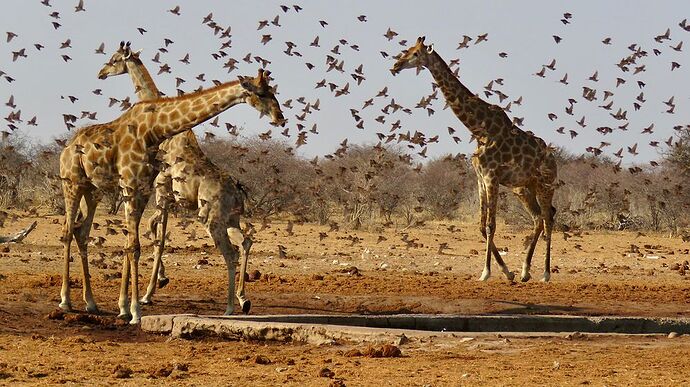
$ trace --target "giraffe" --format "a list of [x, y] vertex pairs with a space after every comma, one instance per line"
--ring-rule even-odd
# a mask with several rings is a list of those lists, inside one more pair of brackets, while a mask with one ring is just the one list
[[423, 37], [419, 37], [414, 45], [400, 53], [390, 71], [395, 75], [404, 69], [415, 68], [418, 72], [423, 68], [428, 69], [443, 93], [449, 106], [458, 118], [468, 128], [478, 145], [472, 157], [472, 164], [477, 174], [481, 216], [481, 234], [486, 240], [486, 261], [480, 280], [485, 281], [490, 277], [492, 254], [508, 280], [512, 281], [514, 276], [501, 257], [493, 241], [496, 227], [496, 216], [499, 185], [510, 187], [533, 218], [534, 226], [532, 237], [522, 268], [521, 279], [524, 283], [531, 278], [530, 271], [532, 257], [540, 235], [544, 231], [546, 242], [545, 267], [542, 281], [547, 282], [550, 278], [550, 259], [551, 237], [556, 209], [552, 206], [557, 168], [555, 158], [551, 150], [543, 140], [515, 126], [502, 108], [484, 101], [462, 84], [431, 45], [425, 45]]
[[[88, 267], [87, 242], [96, 208], [104, 192], [120, 189], [125, 200], [125, 212], [127, 243], [123, 260], [122, 279], [118, 304], [120, 318], [127, 319], [133, 324], [139, 324], [141, 315], [138, 288], [138, 262], [140, 255], [139, 225], [155, 176], [155, 158], [160, 144], [165, 140], [217, 115], [238, 103], [245, 101], [262, 112], [271, 116], [273, 124], [283, 126], [285, 122], [274, 94], [266, 92], [266, 80], [260, 71], [257, 78], [245, 77], [204, 90], [173, 98], [160, 98], [138, 102], [116, 119], [108, 123], [88, 126], [78, 130], [60, 154], [60, 173], [65, 204], [65, 219], [62, 235], [64, 261], [60, 307], [64, 310], [71, 310], [69, 277], [70, 247], [72, 239], [76, 240], [81, 260], [83, 276], [83, 295], [87, 312], [98, 312], [91, 287]], [[129, 297], [130, 273], [132, 289]], [[85, 202], [79, 211], [81, 199]]]
[[[199, 218], [226, 260], [229, 281], [227, 314], [233, 314], [233, 299], [231, 293], [234, 289], [235, 269], [237, 250], [228, 248], [227, 238], [238, 249], [242, 258], [239, 283], [236, 294], [243, 312], [248, 313], [252, 303], [244, 296], [244, 274], [252, 241], [242, 233], [239, 223], [240, 217], [243, 213], [244, 191], [238, 182], [223, 172], [208, 159], [201, 149], [193, 132], [186, 131], [162, 142], [159, 148], [161, 161], [168, 167], [161, 169], [155, 180], [156, 210], [149, 222], [149, 228], [155, 237], [153, 270], [146, 293], [141, 300], [141, 304], [151, 304], [156, 285], [163, 288], [169, 281], [165, 275], [162, 254], [164, 249], [169, 206], [174, 202], [185, 204], [187, 208], [199, 211]], [[132, 52], [128, 44], [120, 46], [111, 59], [99, 72], [99, 78], [104, 79], [108, 77], [129, 73], [140, 101], [158, 98], [161, 94], [144, 65], [139, 58], [138, 52]], [[264, 72], [263, 76], [268, 80], [269, 72]]]

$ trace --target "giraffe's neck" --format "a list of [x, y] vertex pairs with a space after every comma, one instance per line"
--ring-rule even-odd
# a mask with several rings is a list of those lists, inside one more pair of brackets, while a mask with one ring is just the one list
[[145, 129], [145, 133], [138, 133], [155, 141], [161, 142], [171, 137], [190, 129], [203, 122], [214, 117], [233, 106], [245, 102], [248, 92], [238, 81], [233, 81], [205, 90], [173, 98], [163, 98], [155, 100], [139, 102], [135, 107], [136, 114], [142, 114], [142, 117], [136, 117], [135, 121], [143, 121], [147, 124], [139, 127]]
[[161, 94], [154, 82], [150, 74], [142, 62], [138, 59], [134, 59], [126, 62], [127, 70], [131, 77], [135, 87], [135, 91], [140, 100], [150, 100], [159, 98]]
[[[135, 91], [138, 97], [142, 101], [160, 98], [162, 94], [157, 87], [151, 75], [141, 60], [137, 59], [133, 59], [135, 60], [126, 62], [129, 74], [135, 87]], [[186, 137], [186, 144], [192, 147], [199, 148], [198, 142], [193, 131], [189, 130], [178, 135]]]
[[427, 66], [434, 79], [441, 89], [450, 107], [458, 118], [468, 129], [476, 139], [480, 140], [488, 137], [489, 133], [488, 116], [491, 105], [482, 100], [471, 92], [467, 87], [463, 85], [440, 56], [435, 51], [430, 54], [430, 62]]

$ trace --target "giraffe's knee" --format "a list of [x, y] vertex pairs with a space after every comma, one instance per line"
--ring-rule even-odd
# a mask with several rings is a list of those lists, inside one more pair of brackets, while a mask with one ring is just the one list
[[245, 237], [243, 242], [242, 244], [245, 251], [246, 252], [248, 253], [253, 243], [252, 239], [248, 237]]

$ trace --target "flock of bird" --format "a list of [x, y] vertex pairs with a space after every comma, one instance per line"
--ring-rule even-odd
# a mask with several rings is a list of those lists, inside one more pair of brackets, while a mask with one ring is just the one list
[[[284, 37], [280, 29], [287, 23], [293, 23], [303, 10], [303, 5], [280, 5], [274, 10], [266, 10], [268, 16], [256, 21], [256, 45], [270, 47], [271, 56], [248, 53], [241, 58], [232, 56], [234, 31], [230, 25], [222, 24], [212, 11], [198, 22], [208, 27], [208, 34], [219, 42], [218, 49], [209, 55], [228, 73], [251, 66], [272, 67], [278, 56], [285, 55], [294, 59], [295, 67], [291, 72], [295, 77], [320, 72], [311, 95], [288, 98], [294, 94], [280, 87], [283, 109], [290, 112], [290, 125], [278, 133], [271, 129], [256, 134], [260, 140], [282, 139], [293, 143], [291, 151], [306, 145], [320, 133], [318, 119], [311, 116], [327, 105], [332, 109], [347, 110], [352, 121], [340, 125], [353, 128], [353, 138], [361, 137], [360, 132], [374, 133], [380, 146], [400, 144], [409, 150], [410, 156], [405, 160], [412, 162], [428, 158], [429, 147], [442, 143], [463, 143], [463, 131], [451, 126], [447, 127], [448, 136], [441, 134], [430, 135], [422, 129], [408, 129], [404, 123], [407, 116], [421, 115], [429, 117], [447, 106], [435, 87], [415, 105], [404, 106], [387, 85], [382, 85], [379, 90], [353, 106], [340, 101], [343, 97], [371, 82], [362, 63], [346, 63], [344, 53], [348, 51], [348, 58], [373, 54], [362, 50], [363, 44], [344, 38], [325, 41], [318, 32], [330, 28], [329, 20], [303, 20], [299, 22], [313, 25], [314, 37], [304, 42]], [[581, 87], [582, 94], [564, 100], [563, 111], [544, 112], [557, 134], [565, 136], [562, 143], [567, 143], [586, 131], [590, 137], [594, 128], [602, 140], [582, 150], [596, 156], [606, 154], [618, 160], [633, 162], [642, 147], [673, 146], [676, 138], [671, 130], [660, 129], [652, 122], [640, 131], [638, 122], [631, 124], [631, 114], [650, 104], [664, 105], [662, 115], [673, 115], [681, 99], [671, 96], [662, 101], [649, 101], [645, 95], [647, 86], [644, 76], [650, 57], [664, 57], [668, 52], [683, 53], [683, 38], [690, 28], [685, 19], [650, 38], [651, 46], [647, 42], [629, 44], [626, 53], [615, 63], [618, 73], [615, 79], [602, 79], [596, 69]], [[13, 87], [22, 87], [23, 81], [0, 67], [0, 79], [4, 79], [9, 95], [4, 105], [8, 111], [3, 116], [7, 126], [2, 132], [2, 141], [7, 140], [15, 131], [38, 125], [42, 120], [38, 113], [30, 117], [22, 116], [22, 107], [11, 92]], [[174, 72], [175, 62], [190, 67], [192, 60], [189, 52], [178, 58], [169, 57], [169, 49], [176, 41], [166, 37], [151, 59], [154, 77], [174, 77], [177, 95], [185, 94], [184, 86], [193, 82]], [[513, 110], [523, 104], [523, 96], [511, 97], [505, 87], [507, 80], [496, 76], [482, 88], [472, 91], [505, 109], [519, 127], [523, 125], [525, 117], [518, 117]], [[84, 96], [61, 94], [70, 111], [61, 114], [66, 130], [72, 130], [75, 126], [98, 122], [100, 111], [79, 109]], [[22, 37], [23, 31], [6, 31], [6, 43], [10, 54], [5, 60], [14, 62], [27, 61], [46, 48], [43, 42], [35, 42], [31, 48]], [[89, 5], [80, 0], [72, 7], [45, 0], [40, 0], [53, 30], [59, 35], [64, 28], [64, 13], [88, 14]], [[452, 56], [488, 42], [491, 38], [489, 32], [474, 36], [462, 35], [455, 52], [440, 50], [449, 65], [462, 80], [471, 74], [460, 75], [460, 59]], [[382, 27], [378, 39], [383, 39], [389, 49], [374, 54], [382, 60], [390, 60], [397, 53], [390, 50], [406, 48], [408, 44], [393, 27]], [[566, 86], [575, 81], [566, 73], [559, 73], [558, 59], [550, 59], [532, 74], [536, 78], [555, 81]], [[132, 96], [120, 97], [106, 96], [100, 87], [91, 93], [106, 100], [108, 106], [126, 110], [133, 104]], [[569, 38], [567, 27], [576, 22], [577, 16], [565, 11], [559, 18], [564, 29], [552, 35], [554, 46]], [[58, 46], [59, 60], [69, 63], [73, 61], [70, 52], [75, 37], [64, 36]], [[632, 102], [616, 99], [617, 89], [634, 83], [640, 92]], [[346, 131], [338, 148], [323, 157], [332, 159], [345, 154], [353, 141]], [[631, 142], [614, 151], [606, 135], [628, 131], [625, 137]], [[186, 7], [179, 5], [161, 10], [160, 18], [184, 18]], [[594, 110], [605, 111], [615, 124], [595, 123], [585, 115]], [[200, 83], [198, 90], [220, 81], [208, 79], [206, 73], [200, 72], [193, 78]], [[212, 128], [221, 128], [221, 122], [217, 118], [208, 123], [205, 139], [212, 139], [215, 135]], [[226, 121], [225, 127], [231, 136], [240, 134], [239, 124]], [[669, 72], [678, 71], [684, 64], [675, 59], [669, 59]], [[109, 44], [103, 42], [94, 48], [94, 55], [104, 55]], [[150, 27], [142, 26], [132, 32], [146, 39]], [[616, 43], [616, 37], [605, 36], [599, 44], [607, 46]], [[360, 14], [352, 23], [372, 23], [367, 15]], [[526, 127], [541, 136], [551, 128]], [[505, 60], [511, 56], [510, 52], [500, 51], [495, 60]], [[686, 126], [681, 120], [673, 129], [680, 130]], [[238, 39], [255, 39], [244, 32]], [[58, 145], [64, 145], [64, 140], [56, 139]], [[656, 161], [650, 161], [652, 167], [659, 165]], [[382, 69], [390, 67], [382, 62]], [[56, 137], [61, 134], [56, 127]], [[563, 124], [570, 117], [571, 121]]]

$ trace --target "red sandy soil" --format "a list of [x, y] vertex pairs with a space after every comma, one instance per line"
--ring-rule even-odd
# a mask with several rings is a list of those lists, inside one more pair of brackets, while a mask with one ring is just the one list
[[[90, 246], [92, 282], [102, 315], [70, 314], [64, 319], [48, 319], [59, 303], [62, 250], [59, 240], [62, 218], [26, 216], [7, 224], [0, 232], [8, 235], [38, 219], [38, 227], [20, 244], [0, 245], [0, 384], [78, 384], [289, 385], [323, 386], [334, 385], [530, 385], [675, 385], [690, 384], [690, 337], [641, 336], [523, 337], [482, 336], [470, 339], [460, 334], [455, 338], [400, 344], [401, 357], [367, 357], [370, 345], [348, 343], [332, 346], [224, 341], [212, 338], [190, 341], [149, 334], [116, 320], [123, 233], [108, 236], [103, 246]], [[572, 235], [566, 241], [562, 232], [554, 233], [552, 282], [539, 283], [543, 266], [543, 242], [536, 251], [530, 283], [508, 283], [494, 263], [492, 279], [485, 283], [476, 281], [483, 267], [484, 245], [475, 223], [430, 223], [420, 228], [361, 231], [329, 231], [327, 226], [295, 225], [292, 236], [286, 230], [286, 224], [278, 222], [256, 234], [248, 271], [259, 271], [259, 279], [247, 283], [247, 294], [253, 303], [252, 314], [298, 313], [347, 313], [380, 314], [409, 313], [622, 315], [680, 317], [690, 315], [689, 243], [652, 233], [593, 231]], [[144, 315], [178, 313], [219, 314], [225, 310], [226, 268], [205, 232], [196, 224], [183, 230], [173, 217], [171, 239], [165, 257], [170, 284], [156, 293], [154, 305], [143, 308]], [[496, 241], [512, 271], [518, 272], [524, 255], [523, 239], [529, 232], [499, 224]], [[151, 264], [150, 240], [144, 239], [140, 291], [145, 289]], [[81, 274], [77, 261], [73, 263], [73, 306], [83, 308], [80, 292]], [[92, 237], [106, 236], [105, 216], [98, 216], [99, 230], [92, 231]], [[287, 257], [280, 259], [277, 245], [286, 246]], [[439, 254], [439, 245], [445, 242], [449, 246]], [[329, 235], [320, 241], [319, 232]]]

